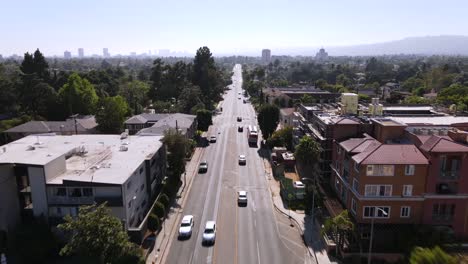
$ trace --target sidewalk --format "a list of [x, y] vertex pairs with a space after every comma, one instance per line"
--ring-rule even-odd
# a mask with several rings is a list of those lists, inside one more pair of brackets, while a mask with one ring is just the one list
[[156, 235], [153, 250], [148, 255], [145, 263], [150, 264], [163, 263], [163, 259], [167, 253], [166, 251], [170, 243], [173, 239], [175, 232], [173, 232], [178, 226], [181, 215], [181, 211], [184, 205], [188, 195], [188, 191], [198, 171], [198, 164], [204, 150], [204, 148], [196, 148], [191, 160], [186, 165], [186, 175], [181, 177], [182, 185], [177, 194], [176, 199], [171, 207], [170, 211], [162, 225], [160, 232]]
[[273, 178], [272, 174], [272, 170], [269, 161], [265, 159], [263, 159], [264, 164], [272, 197], [275, 208], [285, 215], [293, 219], [300, 228], [302, 232], [305, 243], [308, 248], [309, 252], [315, 259], [317, 263], [323, 264], [338, 263], [330, 261], [330, 260], [326, 251], [326, 246], [320, 233], [321, 228], [317, 221], [313, 225], [311, 216], [308, 216], [303, 213], [297, 213], [296, 211], [288, 210], [284, 205], [282, 199], [280, 195], [280, 183]]

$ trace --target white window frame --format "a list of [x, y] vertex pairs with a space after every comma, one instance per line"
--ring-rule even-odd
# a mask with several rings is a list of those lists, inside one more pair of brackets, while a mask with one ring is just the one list
[[[391, 185], [381, 185], [367, 184], [366, 183], [365, 188], [364, 196], [369, 197], [390, 197], [392, 196], [392, 192], [393, 186]], [[381, 190], [381, 188], [384, 188], [384, 194], [382, 195], [380, 194]]]
[[[370, 218], [381, 219], [386, 219], [390, 218], [391, 208], [390, 206], [364, 206], [362, 210], [363, 212], [363, 218], [370, 219]], [[380, 208], [385, 211], [385, 209], [388, 209], [387, 214], [387, 216], [386, 216], [382, 214], [382, 216], [378, 216], [380, 215], [378, 214], [382, 212], [376, 208]], [[372, 216], [366, 216], [365, 214], [366, 208], [374, 208], [373, 210], [369, 209], [372, 213]], [[377, 214], [376, 216], [376, 212], [377, 210]]]
[[386, 164], [381, 164], [379, 165], [367, 165], [366, 174], [368, 176], [394, 176], [395, 172], [395, 167], [394, 165]]
[[407, 176], [411, 176], [415, 174], [415, 165], [406, 165], [405, 168], [405, 175]]
[[[403, 218], [407, 218], [411, 217], [411, 207], [409, 206], [402, 206], [400, 210], [400, 217]], [[406, 210], [406, 214], [404, 216], [404, 213]]]
[[413, 185], [403, 185], [402, 196], [412, 196], [412, 193]]

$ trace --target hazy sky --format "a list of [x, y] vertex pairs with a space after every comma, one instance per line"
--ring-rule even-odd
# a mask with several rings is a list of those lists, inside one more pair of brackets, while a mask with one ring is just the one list
[[102, 47], [108, 47], [111, 54], [127, 54], [133, 51], [141, 53], [157, 49], [185, 50], [194, 53], [198, 47], [206, 45], [215, 53], [235, 53], [236, 51], [277, 47], [330, 46], [380, 42], [399, 39], [411, 36], [442, 35], [468, 35], [468, 0], [288, 0], [238, 0], [234, 1], [216, 0], [170, 0], [164, 1], [150, 0], [146, 1], [132, 0], [0, 0], [0, 55], [20, 54], [40, 48], [46, 56], [63, 55], [63, 50], [70, 50], [75, 56], [79, 47], [84, 48], [86, 55], [102, 54]]

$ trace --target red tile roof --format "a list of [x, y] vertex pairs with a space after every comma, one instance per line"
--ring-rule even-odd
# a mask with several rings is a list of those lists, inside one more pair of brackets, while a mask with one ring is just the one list
[[424, 143], [420, 148], [424, 151], [429, 152], [447, 153], [454, 152], [468, 152], [468, 146], [454, 141], [447, 137], [442, 137], [433, 135], [426, 141]]
[[370, 153], [360, 164], [428, 164], [428, 160], [426, 158], [418, 148], [414, 145], [387, 144], [383, 144], [372, 151]]

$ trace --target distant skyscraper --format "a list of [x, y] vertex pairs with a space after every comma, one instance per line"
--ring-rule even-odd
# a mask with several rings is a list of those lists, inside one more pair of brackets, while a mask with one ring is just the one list
[[67, 59], [71, 59], [71, 52], [69, 51], [65, 51], [64, 54], [64, 58]]
[[84, 49], [83, 48], [79, 48], [78, 51], [78, 56], [79, 58], [83, 58], [84, 56]]
[[137, 53], [135, 52], [131, 52], [130, 55], [132, 57], [136, 57], [137, 55]]
[[269, 63], [271, 60], [271, 50], [267, 49], [263, 49], [262, 52], [262, 61], [266, 63]]
[[103, 48], [103, 57], [107, 58], [111, 56], [110, 55], [108, 51], [108, 48]]
[[326, 50], [323, 48], [322, 47], [316, 55], [315, 58], [318, 61], [324, 61], [328, 60], [328, 53], [324, 51]]

